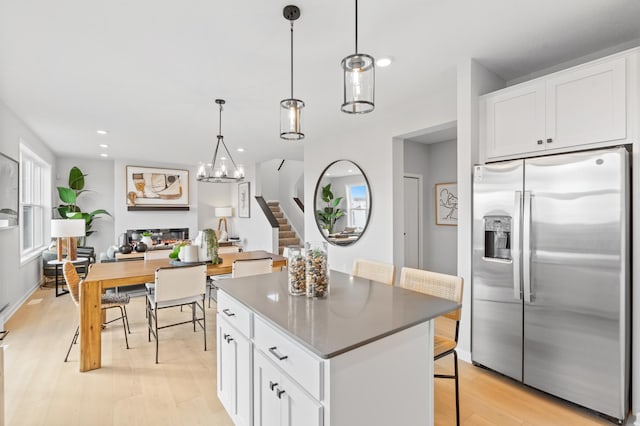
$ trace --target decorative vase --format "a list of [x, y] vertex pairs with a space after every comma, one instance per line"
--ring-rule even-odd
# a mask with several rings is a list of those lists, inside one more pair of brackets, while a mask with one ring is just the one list
[[306, 262], [305, 266], [306, 286], [306, 295], [311, 298], [324, 297], [328, 295], [329, 286], [328, 265], [328, 247], [326, 242], [307, 242], [305, 245], [305, 252]]
[[154, 245], [151, 236], [144, 236], [141, 238], [141, 242], [145, 244], [146, 244], [147, 247], [151, 247]]
[[288, 258], [287, 262], [288, 276], [288, 290], [291, 295], [306, 295], [306, 289], [305, 262], [304, 250], [300, 247], [290, 246], [292, 247], [288, 247]]

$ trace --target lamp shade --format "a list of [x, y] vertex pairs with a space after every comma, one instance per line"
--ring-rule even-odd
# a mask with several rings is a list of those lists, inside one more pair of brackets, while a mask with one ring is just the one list
[[61, 238], [70, 237], [76, 237], [85, 236], [85, 223], [86, 223], [84, 219], [53, 219], [51, 222], [51, 237]]
[[221, 207], [219, 208], [215, 208], [215, 216], [218, 217], [232, 217], [233, 215], [232, 207]]

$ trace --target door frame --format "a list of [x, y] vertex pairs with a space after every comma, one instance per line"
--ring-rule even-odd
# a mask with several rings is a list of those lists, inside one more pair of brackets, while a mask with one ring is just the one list
[[[404, 192], [404, 179], [409, 178], [417, 179], [418, 183], [418, 223], [419, 227], [418, 238], [418, 266], [422, 270], [424, 266], [424, 234], [425, 230], [424, 213], [424, 195], [423, 182], [424, 178], [422, 174], [409, 173], [405, 172], [403, 175], [403, 194]], [[404, 208], [406, 208], [406, 200], [404, 200]], [[405, 252], [404, 257], [406, 261], [406, 253]], [[404, 247], [404, 237], [403, 239], [403, 249]], [[404, 229], [403, 231], [403, 238], [404, 236]]]

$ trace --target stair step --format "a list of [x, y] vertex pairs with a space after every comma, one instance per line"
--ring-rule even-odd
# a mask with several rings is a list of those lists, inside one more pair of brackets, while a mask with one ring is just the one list
[[282, 212], [279, 211], [275, 212], [277, 211], [272, 211], [272, 212], [274, 216], [274, 217], [279, 218], [283, 218], [284, 216]]
[[281, 224], [279, 227], [280, 233], [287, 231], [291, 231], [291, 225], [289, 224]]
[[295, 237], [296, 238], [283, 238], [279, 239], [279, 245], [282, 246], [294, 245], [298, 245], [301, 243], [300, 242], [299, 238]]
[[280, 228], [279, 235], [279, 239], [290, 238], [295, 238], [296, 236], [295, 232], [292, 230], [286, 231], [282, 231]]
[[287, 219], [286, 219], [283, 217], [276, 217], [276, 221], [277, 220], [279, 224], [288, 224]]
[[270, 210], [273, 212], [279, 212], [281, 211], [279, 206], [269, 206]]
[[268, 200], [267, 205], [271, 207], [272, 206], [279, 206], [279, 201], [269, 201]]

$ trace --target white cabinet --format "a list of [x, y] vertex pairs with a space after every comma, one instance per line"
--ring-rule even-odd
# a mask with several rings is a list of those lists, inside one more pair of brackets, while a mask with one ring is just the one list
[[251, 372], [252, 366], [252, 345], [249, 339], [229, 324], [230, 323], [218, 313], [217, 318], [217, 371], [218, 397], [236, 425], [252, 425], [252, 376]]
[[254, 358], [254, 425], [259, 426], [294, 426], [298, 425], [313, 426], [319, 426], [323, 425], [321, 404], [309, 395], [269, 360], [265, 356], [260, 350], [255, 349]]
[[484, 129], [481, 133], [481, 142], [484, 146], [487, 159], [534, 153], [541, 151], [596, 144], [627, 143], [627, 137], [627, 57], [618, 55], [612, 58], [596, 61], [529, 82], [513, 86], [482, 97], [480, 108]]

